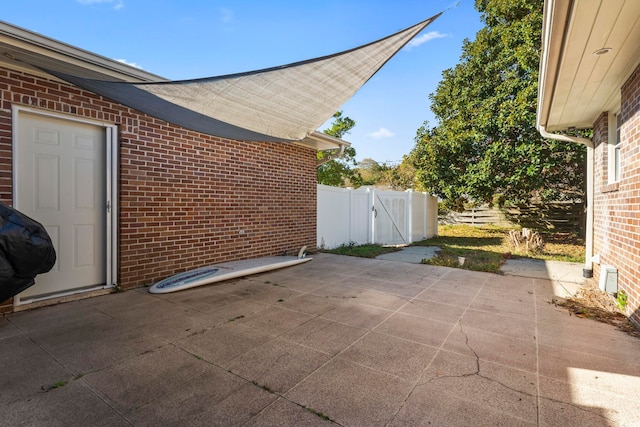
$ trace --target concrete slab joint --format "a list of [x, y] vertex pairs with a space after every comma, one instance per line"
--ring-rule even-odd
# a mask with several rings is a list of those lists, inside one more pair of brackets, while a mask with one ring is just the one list
[[491, 274], [436, 266], [318, 254], [312, 262], [286, 269], [171, 294], [153, 295], [141, 289], [11, 314], [0, 319], [0, 364], [4, 367], [0, 403], [4, 422], [10, 425], [54, 423], [128, 425], [154, 424], [283, 425], [509, 425], [632, 425], [640, 416], [635, 397], [640, 391], [639, 340], [593, 320], [576, 317], [549, 302], [561, 291], [552, 280]]

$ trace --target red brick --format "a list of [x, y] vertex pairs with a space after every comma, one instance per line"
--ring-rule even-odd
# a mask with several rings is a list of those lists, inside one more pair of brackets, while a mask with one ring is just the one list
[[618, 269], [618, 287], [628, 295], [627, 306], [627, 313], [633, 321], [640, 325], [640, 221], [637, 220], [640, 210], [637, 199], [640, 186], [640, 135], [638, 131], [640, 124], [640, 117], [637, 113], [640, 109], [640, 66], [624, 84], [621, 91], [622, 105], [619, 116], [622, 121], [621, 132], [621, 162], [622, 176], [618, 184], [608, 185], [608, 113], [603, 113], [594, 124], [595, 163], [594, 238], [594, 254], [601, 254], [601, 265], [594, 265], [594, 276], [598, 281], [602, 265], [611, 265]]
[[[40, 106], [49, 112], [69, 114], [84, 118], [105, 120], [119, 125], [120, 199], [119, 231], [120, 245], [118, 283], [125, 288], [145, 285], [180, 271], [217, 262], [278, 254], [284, 251], [296, 251], [302, 246], [315, 247], [316, 225], [316, 156], [314, 150], [286, 143], [260, 143], [229, 140], [197, 133], [146, 115], [76, 87], [0, 68], [0, 82], [9, 96], [3, 97], [5, 111], [0, 111], [1, 129], [11, 129], [11, 105]], [[0, 132], [0, 149], [8, 154], [0, 164], [0, 173], [9, 177], [8, 183], [3, 181], [0, 201], [11, 203], [11, 132]], [[247, 233], [242, 236], [237, 235], [241, 229]]]

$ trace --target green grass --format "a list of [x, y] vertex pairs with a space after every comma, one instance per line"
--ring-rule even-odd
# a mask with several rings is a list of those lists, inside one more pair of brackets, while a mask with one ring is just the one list
[[[522, 257], [545, 260], [552, 260], [570, 262], [584, 262], [584, 242], [572, 234], [564, 233], [548, 233], [541, 235], [545, 243], [543, 250], [539, 253], [534, 254], [514, 251], [507, 243], [506, 239], [510, 230], [516, 229], [512, 227], [453, 225], [443, 225], [438, 227], [439, 236], [412, 244], [416, 246], [436, 246], [442, 248], [437, 256], [427, 260], [426, 264], [497, 273], [506, 259]], [[324, 252], [368, 258], [374, 258], [379, 255], [397, 251], [401, 248], [369, 244], [361, 245], [350, 243]], [[459, 265], [458, 257], [465, 257], [464, 265]]]
[[[571, 262], [584, 262], [584, 243], [578, 238], [570, 234], [552, 233], [542, 235], [545, 245], [541, 253], [535, 254], [516, 252], [507, 244], [505, 239], [512, 228], [492, 226], [443, 225], [438, 228], [439, 236], [413, 244], [419, 246], [437, 246], [442, 249], [437, 256], [426, 261], [427, 264], [462, 268], [471, 270], [491, 272], [497, 273], [505, 260], [511, 257], [522, 257], [546, 260], [553, 260]], [[460, 266], [457, 257], [465, 257], [464, 265]]]
[[401, 248], [393, 247], [387, 247], [373, 244], [357, 245], [353, 242], [333, 249], [323, 251], [326, 252], [340, 255], [353, 256], [367, 258], [374, 258], [380, 255], [401, 250]]

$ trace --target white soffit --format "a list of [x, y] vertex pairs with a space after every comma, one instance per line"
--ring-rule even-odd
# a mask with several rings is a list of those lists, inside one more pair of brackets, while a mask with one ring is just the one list
[[315, 131], [301, 141], [294, 143], [300, 145], [320, 151], [327, 150], [332, 150], [343, 146], [348, 147], [352, 145], [348, 142], [321, 132]]
[[[552, 15], [545, 21], [544, 36], [549, 38], [543, 49], [543, 63], [540, 88], [539, 121], [549, 131], [560, 131], [570, 127], [590, 128], [603, 111], [615, 111], [620, 106], [620, 88], [638, 63], [640, 56], [640, 0], [546, 0], [544, 13]], [[600, 55], [594, 54], [598, 49], [610, 48], [610, 52]]]

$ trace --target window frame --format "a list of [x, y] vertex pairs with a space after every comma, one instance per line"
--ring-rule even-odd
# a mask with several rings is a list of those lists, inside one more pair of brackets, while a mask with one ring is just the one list
[[621, 158], [621, 149], [623, 142], [621, 136], [621, 119], [619, 121], [620, 113], [619, 111], [609, 114], [608, 157], [608, 167], [607, 180], [609, 184], [616, 183], [620, 181], [622, 173]]

